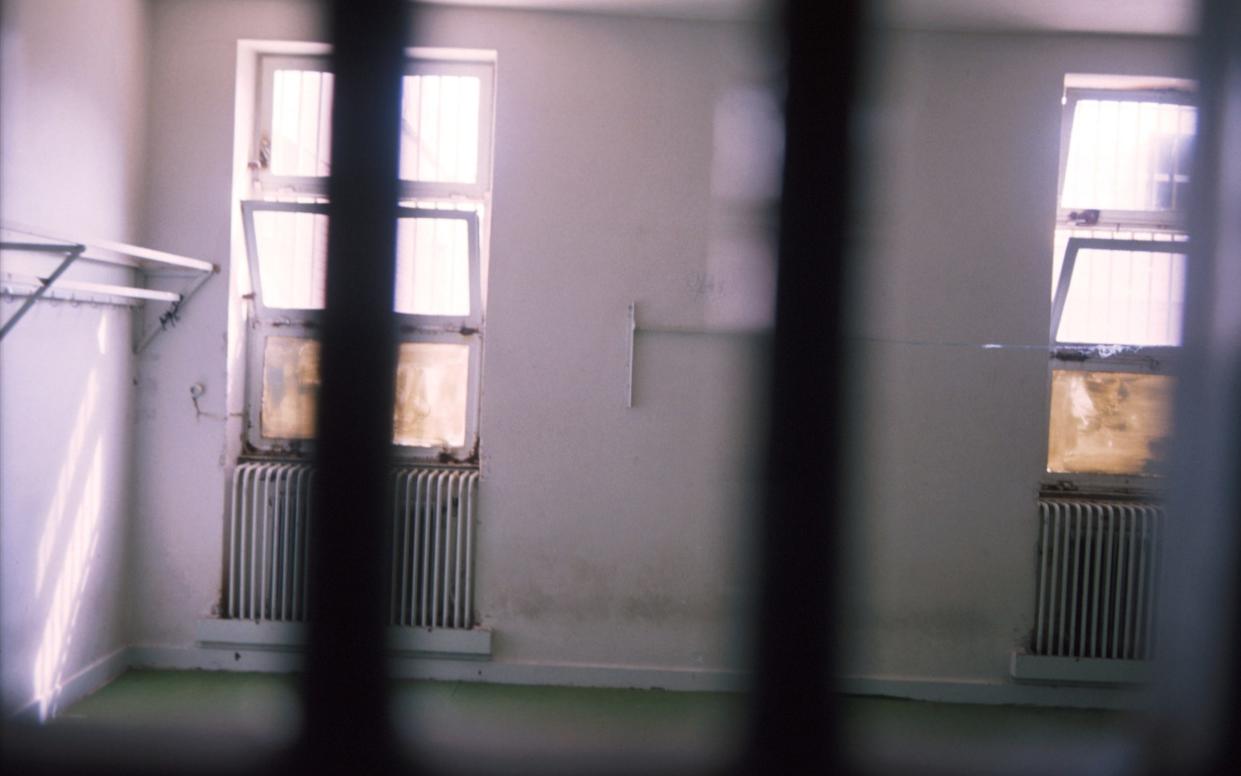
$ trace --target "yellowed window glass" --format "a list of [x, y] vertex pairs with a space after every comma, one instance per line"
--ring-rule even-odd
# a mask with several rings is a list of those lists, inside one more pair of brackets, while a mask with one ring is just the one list
[[1056, 473], [1085, 473], [1139, 475], [1155, 473], [1166, 456], [1171, 430], [1171, 413], [1174, 379], [1168, 376], [1124, 372], [1053, 370], [1051, 393], [1051, 416], [1047, 470]]
[[469, 369], [469, 348], [465, 345], [433, 343], [402, 343], [399, 348], [396, 381], [396, 400], [394, 410], [394, 443], [407, 446], [459, 448], [465, 446]]
[[288, 337], [267, 337], [265, 341], [261, 405], [261, 433], [263, 437], [275, 439], [311, 439], [315, 433], [315, 417], [320, 381], [320, 342], [312, 339]]
[[[399, 346], [394, 414], [394, 443], [407, 446], [460, 448], [465, 446], [469, 369], [469, 349], [467, 345], [432, 343], [403, 343]], [[314, 436], [320, 377], [320, 342], [312, 339], [288, 337], [268, 337], [265, 342], [262, 391], [261, 432], [263, 437], [273, 439], [308, 439]]]

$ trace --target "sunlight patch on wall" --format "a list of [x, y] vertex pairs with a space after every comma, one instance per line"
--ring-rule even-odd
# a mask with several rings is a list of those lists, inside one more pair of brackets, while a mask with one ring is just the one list
[[63, 681], [65, 664], [74, 635], [74, 630], [99, 537], [103, 483], [103, 439], [97, 436], [91, 456], [88, 472], [68, 538], [68, 542], [50, 599], [48, 612], [34, 665], [34, 684], [40, 719], [45, 720], [54, 715]]
[[53, 498], [44, 523], [44, 529], [38, 545], [36, 571], [36, 594], [41, 593], [49, 571], [52, 557], [58, 543], [63, 542], [62, 527], [69, 515], [73, 501], [79, 490], [77, 486], [83, 475], [80, 466], [88, 437], [95, 428], [94, 420], [96, 415], [99, 393], [99, 382], [97, 372], [92, 371], [87, 381], [66, 449], [65, 459], [57, 476]]

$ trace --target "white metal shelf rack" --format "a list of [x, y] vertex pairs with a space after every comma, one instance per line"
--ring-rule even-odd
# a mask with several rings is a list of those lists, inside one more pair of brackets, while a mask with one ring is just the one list
[[[76, 240], [50, 234], [44, 230], [8, 223], [0, 225], [0, 251], [7, 253], [64, 256], [50, 273], [29, 274], [5, 271], [0, 279], [0, 293], [9, 297], [25, 297], [21, 306], [0, 325], [0, 339], [4, 338], [37, 302], [44, 299], [120, 304], [135, 308], [138, 322], [133, 349], [134, 354], [142, 352], [159, 333], [177, 322], [182, 306], [219, 270], [217, 266], [207, 261], [109, 240]], [[134, 284], [127, 285], [67, 279], [61, 276], [76, 262], [89, 262], [129, 268], [134, 274]], [[147, 330], [142, 311], [148, 301], [168, 304], [155, 325]], [[185, 280], [178, 292], [147, 287], [149, 281], [157, 277]]]

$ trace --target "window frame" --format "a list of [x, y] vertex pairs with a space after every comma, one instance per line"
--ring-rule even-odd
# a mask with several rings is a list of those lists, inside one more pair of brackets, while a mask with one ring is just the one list
[[[247, 444], [255, 451], [275, 453], [308, 453], [314, 450], [313, 440], [282, 437], [267, 437], [262, 434], [262, 390], [266, 339], [271, 336], [318, 339], [324, 311], [313, 308], [271, 308], [264, 305], [253, 215], [257, 212], [275, 212], [328, 214], [328, 202], [288, 202], [264, 200], [246, 200], [241, 203], [242, 219], [252, 284], [251, 300], [253, 309], [247, 329], [246, 380]], [[402, 458], [441, 458], [446, 455], [458, 460], [472, 456], [477, 446], [477, 437], [483, 327], [480, 272], [480, 219], [476, 213], [461, 210], [397, 207], [398, 218], [432, 218], [464, 221], [467, 225], [467, 244], [470, 308], [468, 315], [454, 316], [395, 313], [398, 345], [406, 343], [440, 343], [466, 345], [469, 350], [465, 431], [465, 443], [458, 447], [442, 447], [393, 445], [394, 454]]]
[[[483, 323], [481, 295], [481, 248], [480, 219], [477, 213], [467, 210], [423, 208], [399, 205], [396, 209], [397, 219], [456, 220], [463, 221], [467, 228], [467, 267], [469, 291], [469, 312], [464, 315], [437, 315], [395, 312], [401, 327], [422, 330], [480, 330]], [[328, 201], [305, 202], [270, 200], [243, 200], [241, 204], [243, 228], [256, 315], [261, 319], [303, 319], [316, 320], [323, 314], [319, 308], [280, 308], [266, 306], [262, 290], [262, 274], [259, 266], [257, 236], [254, 224], [254, 214], [260, 212], [302, 213], [327, 216], [329, 208]]]
[[1166, 253], [1172, 255], [1187, 255], [1189, 250], [1189, 240], [1147, 240], [1095, 237], [1069, 237], [1061, 260], [1057, 286], [1053, 297], [1049, 337], [1054, 350], [1065, 349], [1097, 350], [1100, 346], [1122, 348], [1126, 351], [1139, 351], [1150, 357], [1166, 361], [1173, 360], [1180, 351], [1180, 346], [1134, 345], [1077, 342], [1069, 340], [1061, 340], [1058, 336], [1077, 264], [1077, 254], [1082, 250], [1155, 253]]
[[1070, 214], [1087, 210], [1098, 210], [1098, 222], [1084, 226], [1121, 231], [1186, 232], [1187, 222], [1184, 209], [1151, 210], [1136, 210], [1064, 207], [1062, 202], [1070, 149], [1072, 127], [1078, 102], [1085, 100], [1150, 102], [1188, 106], [1196, 106], [1196, 96], [1192, 91], [1176, 88], [1131, 89], [1090, 87], [1066, 87], [1062, 99], [1062, 110], [1058, 182], [1056, 202], [1058, 227], [1076, 224]]
[[[1181, 358], [1182, 346], [1145, 346], [1061, 341], [1058, 336], [1074, 273], [1078, 266], [1077, 253], [1082, 250], [1133, 251], [1187, 255], [1190, 251], [1184, 202], [1178, 202], [1175, 208], [1164, 210], [1095, 209], [1098, 219], [1083, 224], [1072, 216], [1090, 208], [1066, 207], [1062, 204], [1076, 103], [1083, 100], [1131, 101], [1196, 106], [1194, 91], [1180, 88], [1139, 89], [1066, 87], [1063, 100], [1055, 230], [1079, 228], [1100, 231], [1150, 233], [1150, 240], [1094, 235], [1087, 237], [1069, 235], [1061, 258], [1056, 286], [1053, 291], [1049, 333], [1050, 356], [1047, 375], [1048, 397], [1046, 430], [1049, 438], [1052, 420], [1051, 387], [1056, 371], [1111, 372], [1175, 376]], [[1049, 450], [1045, 450], [1039, 491], [1046, 494], [1127, 495], [1156, 498], [1165, 488], [1164, 472], [1159, 471], [1147, 473], [1111, 474], [1087, 472], [1054, 472], [1047, 469]]]
[[[492, 173], [495, 68], [493, 62], [431, 58], [414, 58], [407, 54], [404, 76], [431, 75], [473, 76], [480, 80], [477, 175], [474, 183], [434, 182], [400, 179], [400, 199], [447, 200], [458, 198], [485, 200], [492, 189]], [[295, 176], [274, 174], [262, 165], [260, 152], [264, 138], [271, 135], [274, 89], [266, 85], [273, 83], [275, 70], [295, 70], [326, 73], [331, 72], [330, 54], [262, 54], [259, 58], [258, 72], [259, 82], [254, 130], [251, 138], [252, 182], [255, 190], [273, 194], [284, 192], [326, 197], [327, 193], [327, 176]]]
[[[395, 461], [478, 464], [483, 344], [485, 323], [483, 283], [484, 258], [493, 170], [495, 61], [486, 51], [407, 49], [406, 75], [466, 75], [480, 78], [476, 178], [472, 184], [400, 180], [397, 217], [461, 220], [467, 225], [468, 314], [460, 316], [395, 313], [398, 348], [405, 343], [458, 344], [468, 348], [468, 366], [464, 444], [458, 447], [391, 445]], [[262, 436], [262, 397], [266, 340], [272, 336], [320, 340], [323, 310], [274, 308], [264, 304], [254, 214], [264, 212], [328, 214], [327, 176], [274, 175], [258, 163], [262, 139], [271, 133], [275, 70], [330, 72], [330, 53], [261, 53], [258, 58], [255, 121], [250, 140], [250, 196], [240, 200], [241, 221], [250, 291], [246, 296], [246, 313], [243, 456], [303, 457], [314, 453], [315, 439]]]

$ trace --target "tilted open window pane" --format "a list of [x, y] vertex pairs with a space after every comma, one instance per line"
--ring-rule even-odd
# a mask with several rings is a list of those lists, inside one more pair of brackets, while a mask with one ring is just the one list
[[403, 218], [398, 221], [395, 309], [399, 313], [421, 315], [467, 317], [471, 313], [469, 224], [465, 220], [437, 218]]
[[331, 116], [333, 88], [333, 73], [294, 69], [276, 69], [273, 74], [272, 102], [269, 170], [275, 175], [316, 177], [330, 175]]
[[253, 213], [253, 229], [255, 236], [256, 263], [259, 277], [257, 283], [263, 306], [278, 309], [318, 310], [324, 308], [326, 275], [328, 217], [322, 213], [259, 210]]
[[394, 409], [394, 442], [399, 445], [416, 447], [461, 448], [466, 444], [470, 359], [469, 345], [444, 343], [406, 342], [399, 346], [396, 380], [396, 399]]
[[1189, 179], [1193, 140], [1196, 129], [1196, 109], [1191, 106], [1165, 102], [1113, 99], [1080, 99], [1075, 102], [1060, 204], [1063, 208], [1134, 211], [1170, 211], [1184, 208]]
[[1145, 475], [1157, 473], [1167, 453], [1171, 428], [1171, 413], [1174, 379], [1166, 375], [1105, 371], [1052, 370], [1050, 427], [1047, 471], [1055, 473]]
[[320, 342], [307, 338], [268, 336], [264, 343], [262, 392], [260, 421], [262, 436], [269, 439], [309, 439], [315, 436], [315, 417], [320, 381]]
[[[399, 207], [398, 211], [396, 273], [393, 305], [397, 313], [423, 317], [419, 324], [479, 327], [481, 322], [479, 218], [476, 212], [454, 208], [434, 209]], [[241, 205], [257, 305], [260, 310], [322, 310], [325, 299], [327, 244], [327, 204], [320, 202], [245, 201]]]
[[[1063, 343], [1109, 344], [1143, 346], [1177, 346], [1181, 344], [1181, 327], [1183, 318], [1186, 259], [1186, 244], [1167, 241], [1116, 240], [1084, 238], [1066, 238], [1062, 272], [1068, 271], [1068, 278], [1059, 278], [1053, 314], [1060, 313], [1054, 340]], [[1143, 247], [1151, 244], [1151, 250], [1132, 250]]]

